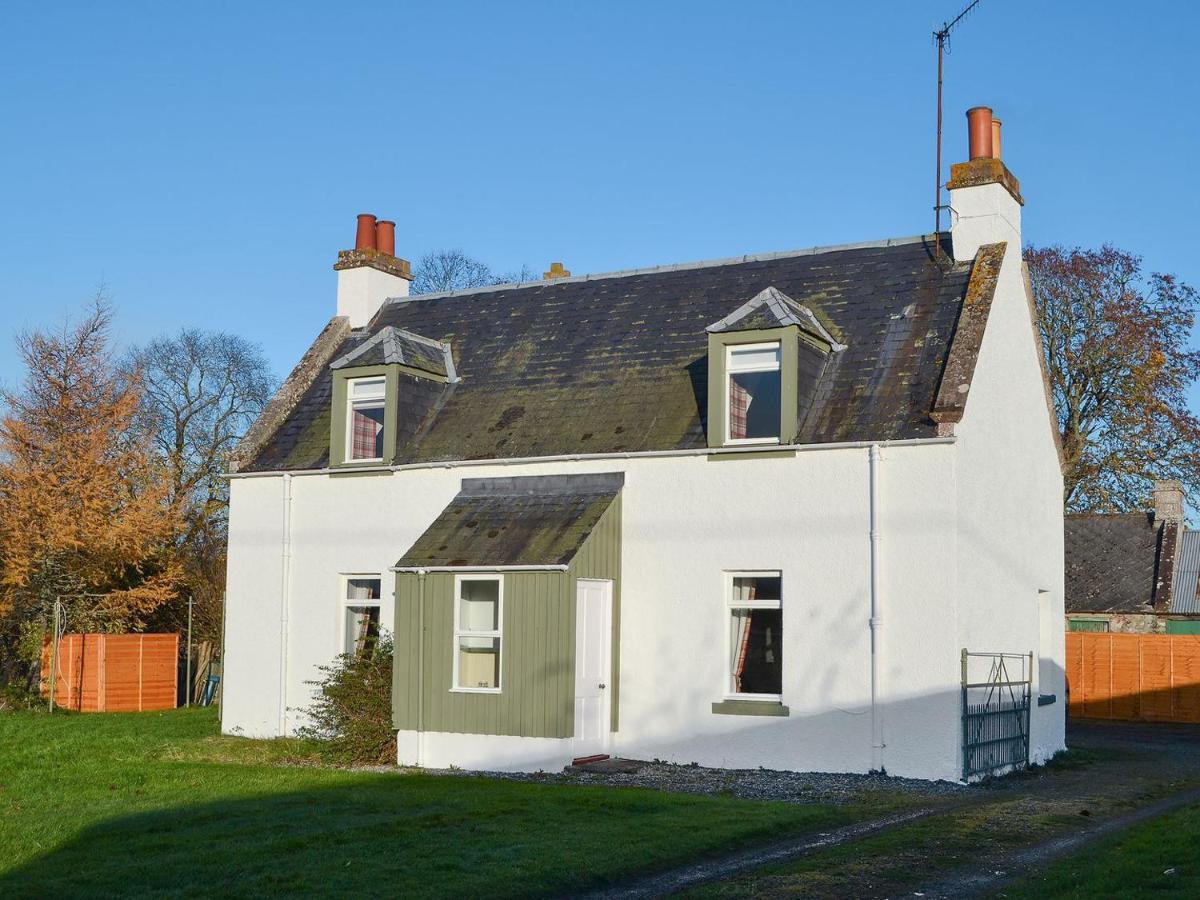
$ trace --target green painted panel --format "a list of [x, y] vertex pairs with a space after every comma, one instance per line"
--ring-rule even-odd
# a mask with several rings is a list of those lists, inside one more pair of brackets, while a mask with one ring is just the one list
[[1074, 632], [1109, 632], [1108, 621], [1105, 619], [1068, 619], [1068, 630]]
[[[425, 731], [563, 738], [572, 736], [572, 710], [564, 708], [560, 698], [574, 690], [574, 605], [571, 575], [563, 572], [503, 572], [503, 607], [500, 693], [480, 693], [452, 691], [454, 640], [454, 574], [437, 572], [425, 575], [424, 638], [418, 642], [420, 576], [415, 573], [397, 573], [396, 632], [397, 659], [393, 680], [393, 718], [397, 729], [417, 729], [419, 718]], [[415, 684], [424, 682], [419, 694]], [[402, 650], [408, 658], [400, 660]]]
[[1200, 634], [1200, 620], [1167, 620], [1166, 625], [1166, 633], [1171, 634], [1194, 635]]
[[708, 379], [707, 440], [710, 447], [724, 446], [727, 431], [725, 401], [725, 350], [732, 345], [780, 341], [781, 416], [780, 421], [780, 442], [786, 444], [794, 442], [798, 429], [798, 343], [801, 334], [797, 326], [791, 325], [780, 328], [713, 333], [708, 334]]
[[[622, 497], [619, 492], [606, 511], [601, 517], [571, 563], [569, 571], [573, 577], [571, 597], [575, 596], [575, 579], [582, 578], [607, 579], [613, 581], [611, 649], [611, 729], [617, 732], [619, 723], [620, 677], [621, 576]], [[574, 698], [574, 683], [572, 679], [567, 694], [562, 701], [573, 724]]]

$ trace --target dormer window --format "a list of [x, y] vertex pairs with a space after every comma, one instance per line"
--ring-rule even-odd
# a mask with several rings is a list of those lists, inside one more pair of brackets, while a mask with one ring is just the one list
[[778, 442], [781, 434], [781, 346], [779, 341], [726, 346], [726, 416], [727, 430], [726, 443], [741, 444]]
[[382, 461], [384, 453], [384, 436], [386, 381], [384, 377], [354, 378], [348, 381], [348, 407], [346, 445], [346, 460], [352, 462]]

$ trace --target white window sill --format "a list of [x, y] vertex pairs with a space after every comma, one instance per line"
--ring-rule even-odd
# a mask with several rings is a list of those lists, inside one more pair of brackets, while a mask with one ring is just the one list
[[501, 688], [477, 688], [451, 687], [448, 692], [455, 693], [490, 694], [501, 694]]
[[722, 696], [722, 700], [729, 701], [743, 701], [767, 703], [782, 703], [782, 694], [760, 694], [738, 693], [728, 693]]
[[384, 458], [380, 457], [378, 458], [365, 458], [347, 459], [343, 461], [342, 465], [360, 465], [381, 464]]
[[765, 438], [747, 438], [739, 439], [727, 438], [725, 442], [725, 446], [746, 446], [780, 444], [780, 439], [777, 437], [769, 437]]

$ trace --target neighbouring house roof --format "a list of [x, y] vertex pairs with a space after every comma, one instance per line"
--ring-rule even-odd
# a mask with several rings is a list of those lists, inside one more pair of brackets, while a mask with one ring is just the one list
[[1200, 586], [1200, 532], [1185, 531], [1180, 537], [1180, 545], [1179, 554], [1169, 610], [1171, 614], [1192, 615], [1200, 614], [1200, 598], [1197, 593]]
[[[939, 434], [931, 415], [952, 343], [980, 342], [982, 328], [954, 337], [969, 285], [989, 301], [1002, 244], [980, 250], [979, 261], [942, 268], [933, 262], [930, 237], [514, 285], [389, 300], [366, 328], [344, 333], [326, 359], [357, 361], [417, 350], [405, 334], [452, 347], [457, 383], [411, 384], [412, 404], [406, 411], [402, 397], [395, 463], [690, 449], [707, 447], [707, 329], [741, 308], [779, 322], [786, 320], [844, 346], [801, 392], [811, 398], [797, 424], [796, 443], [923, 438]], [[327, 366], [310, 380], [292, 385], [277, 418], [259, 428], [242, 449], [237, 466], [243, 471], [315, 469], [328, 465], [332, 369]], [[955, 374], [955, 397], [965, 398], [970, 372]], [[959, 351], [972, 364], [978, 346]], [[983, 268], [989, 275], [980, 282], [972, 270]]]
[[621, 489], [624, 479], [622, 473], [463, 479], [461, 490], [395, 565], [399, 567], [520, 566], [568, 565]]
[[1145, 512], [1120, 514], [1078, 514], [1065, 516], [1065, 608], [1067, 613], [1154, 613], [1160, 534], [1162, 529], [1155, 524], [1153, 515]]

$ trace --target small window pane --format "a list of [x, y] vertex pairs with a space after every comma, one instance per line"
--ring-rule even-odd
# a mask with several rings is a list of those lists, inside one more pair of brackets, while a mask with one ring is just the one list
[[780, 358], [780, 348], [776, 345], [771, 347], [748, 349], [731, 349], [730, 354], [730, 369], [736, 369], [747, 367], [764, 367], [773, 365], [778, 367]]
[[458, 644], [459, 664], [458, 668], [459, 686], [466, 688], [495, 688], [499, 687], [500, 663], [500, 642], [499, 638], [461, 637]]
[[379, 600], [381, 596], [381, 578], [347, 578], [346, 583], [346, 600]]
[[781, 694], [781, 609], [738, 609], [731, 610], [731, 689], [733, 693], [760, 694]]
[[499, 615], [499, 582], [495, 580], [465, 580], [460, 583], [459, 631], [482, 631], [487, 632], [500, 630]]
[[355, 405], [352, 411], [351, 459], [378, 459], [383, 457], [383, 442], [384, 410], [382, 406], [363, 406]]
[[346, 609], [345, 644], [345, 653], [356, 655], [361, 655], [368, 652], [376, 646], [379, 637], [380, 607], [376, 606], [351, 606]]
[[773, 576], [737, 576], [733, 578], [733, 595], [732, 599], [734, 603], [748, 603], [760, 601], [781, 601], [781, 576]]
[[768, 372], [734, 373], [729, 374], [729, 438], [734, 439], [779, 438], [781, 427], [781, 385], [780, 374], [777, 370]]
[[383, 399], [385, 391], [385, 379], [380, 378], [376, 379], [358, 379], [350, 382], [350, 399]]

